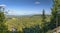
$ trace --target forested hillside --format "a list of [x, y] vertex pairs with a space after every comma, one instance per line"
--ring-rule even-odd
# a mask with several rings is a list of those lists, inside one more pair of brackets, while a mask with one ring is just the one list
[[[28, 27], [28, 28], [35, 25], [40, 25], [41, 27], [42, 21], [42, 15], [39, 14], [35, 15], [31, 15], [33, 16], [26, 15], [28, 16], [21, 16], [23, 17], [19, 16], [14, 16], [16, 17], [11, 16], [11, 18], [9, 15], [7, 19], [10, 19], [6, 21], [7, 26], [8, 24], [8, 29], [11, 30], [12, 30], [12, 27], [14, 27], [19, 31], [21, 31], [23, 29], [21, 28]], [[46, 15], [46, 21], [49, 22], [50, 20], [51, 15], [50, 17], [50, 15]]]

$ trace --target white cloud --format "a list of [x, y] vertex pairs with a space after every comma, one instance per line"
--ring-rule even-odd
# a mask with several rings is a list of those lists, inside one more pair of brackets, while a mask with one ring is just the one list
[[0, 4], [1, 7], [6, 7], [6, 5], [4, 4]]
[[40, 2], [38, 1], [36, 1], [35, 4], [40, 4]]

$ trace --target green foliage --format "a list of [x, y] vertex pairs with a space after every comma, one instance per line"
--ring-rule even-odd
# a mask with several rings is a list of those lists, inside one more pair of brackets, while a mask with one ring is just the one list
[[43, 8], [42, 17], [42, 22], [45, 22], [46, 17], [45, 14], [45, 10]]
[[5, 19], [4, 12], [1, 12], [0, 10], [0, 23], [3, 23], [4, 19]]
[[56, 28], [56, 24], [57, 22], [60, 27], [60, 13], [58, 15], [58, 11], [59, 13], [60, 11], [59, 12], [60, 7], [59, 4], [60, 6], [59, 2], [60, 0], [53, 0], [54, 4], [53, 3], [52, 14], [51, 21], [49, 25], [51, 26], [49, 26], [51, 30], [52, 29]]
[[0, 11], [0, 33], [6, 33], [7, 29], [7, 27], [5, 25], [5, 17], [4, 12]]
[[[14, 26], [17, 29], [17, 31], [22, 31], [22, 33], [24, 28], [32, 28], [32, 31], [37, 28], [37, 30], [40, 28], [41, 29], [40, 31], [42, 32], [42, 25], [44, 25], [44, 24], [42, 24], [42, 16], [39, 14], [39, 15], [32, 15], [32, 16], [22, 16], [22, 17], [19, 16], [19, 17], [8, 18], [8, 20], [6, 21], [6, 23], [8, 25], [8, 28], [11, 32], [12, 28], [10, 28]], [[51, 19], [49, 19], [51, 17], [47, 15], [45, 20], [47, 20], [47, 21]], [[35, 27], [38, 24], [39, 25], [39, 28]], [[48, 20], [47, 19], [48, 19]], [[47, 24], [46, 24], [47, 25]], [[35, 28], [34, 27], [35, 27]], [[34, 29], [33, 29], [34, 28]], [[29, 29], [28, 29], [29, 30]], [[36, 31], [37, 32], [37, 31]]]
[[26, 33], [42, 33], [42, 31], [40, 27], [38, 26], [40, 25], [37, 25], [33, 26], [29, 28], [27, 27], [23, 28], [23, 32]]
[[44, 26], [46, 22], [45, 18], [46, 20], [45, 11], [43, 8], [42, 17], [42, 25], [44, 28], [43, 24]]

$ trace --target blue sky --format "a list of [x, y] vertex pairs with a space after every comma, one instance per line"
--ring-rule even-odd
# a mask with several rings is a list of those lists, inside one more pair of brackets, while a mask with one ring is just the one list
[[43, 9], [45, 9], [46, 13], [46, 14], [50, 14], [51, 10], [50, 9], [52, 6], [52, 2], [53, 4], [52, 0], [0, 0], [0, 4], [5, 4], [7, 6], [5, 7], [7, 11], [8, 10], [9, 10], [8, 14], [11, 15], [24, 15], [37, 14], [41, 14]]

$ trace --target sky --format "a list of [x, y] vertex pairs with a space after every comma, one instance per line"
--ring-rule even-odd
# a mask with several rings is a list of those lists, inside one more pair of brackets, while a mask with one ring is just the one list
[[8, 11], [8, 15], [25, 15], [38, 14], [42, 14], [43, 9], [44, 9], [46, 14], [50, 14], [51, 12], [51, 8], [53, 3], [52, 0], [0, 0], [0, 6], [1, 4], [5, 5], [5, 11]]

